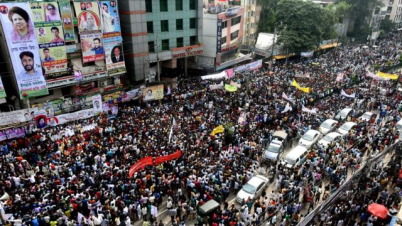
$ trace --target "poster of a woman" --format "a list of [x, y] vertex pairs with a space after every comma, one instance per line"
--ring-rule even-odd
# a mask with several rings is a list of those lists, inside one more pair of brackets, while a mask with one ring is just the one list
[[33, 25], [31, 18], [30, 19], [28, 12], [23, 9], [17, 6], [14, 6], [9, 10], [8, 17], [11, 22], [13, 27], [11, 35], [11, 41], [14, 42], [27, 41], [35, 38], [34, 26]]

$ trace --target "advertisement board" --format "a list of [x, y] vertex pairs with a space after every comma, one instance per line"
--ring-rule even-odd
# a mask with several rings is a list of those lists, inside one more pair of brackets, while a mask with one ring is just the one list
[[223, 23], [222, 19], [218, 19], [217, 22], [217, 43], [216, 52], [219, 53], [221, 52], [222, 38], [222, 23]]
[[143, 89], [143, 100], [146, 101], [159, 100], [163, 99], [164, 95], [164, 85], [158, 85], [154, 86], [146, 87], [147, 88]]
[[121, 36], [120, 20], [119, 16], [118, 11], [117, 1], [102, 1], [100, 2], [102, 26], [103, 33], [105, 38], [108, 37]]
[[42, 71], [41, 63], [38, 44], [35, 32], [35, 28], [33, 23], [33, 19], [30, 14], [31, 10], [29, 3], [25, 2], [17, 2], [13, 3], [0, 3], [1, 12], [0, 13], [0, 18], [4, 32], [11, 60], [13, 63], [13, 67], [20, 94], [21, 99], [24, 99], [39, 96], [47, 95], [48, 91]]
[[49, 77], [62, 75], [67, 74], [67, 59], [64, 36], [63, 28], [57, 2], [34, 2], [30, 3], [31, 11], [33, 17], [35, 29], [37, 37], [42, 65], [45, 70], [45, 77]]
[[75, 0], [77, 1], [74, 1], [74, 6], [75, 10], [78, 20], [78, 28], [80, 33], [90, 31], [101, 31], [101, 21], [99, 15], [99, 10], [98, 3], [97, 1], [93, 1], [89, 2], [84, 0], [80, 1]]
[[84, 63], [97, 61], [99, 60], [103, 60], [105, 56], [104, 55], [104, 51], [102, 39], [102, 33], [99, 31], [92, 31], [94, 32], [90, 32], [83, 34], [80, 35], [81, 39], [82, 52], [83, 56], [83, 61]]
[[121, 36], [115, 36], [117, 37], [112, 37], [104, 38], [105, 55], [106, 61], [106, 67], [109, 75], [115, 75], [125, 73], [126, 71], [122, 48], [122, 40]]
[[74, 42], [75, 38], [74, 26], [72, 16], [72, 12], [70, 2], [70, 0], [59, 0], [59, 4], [61, 16], [61, 20], [63, 25], [64, 31], [64, 38], [66, 42]]

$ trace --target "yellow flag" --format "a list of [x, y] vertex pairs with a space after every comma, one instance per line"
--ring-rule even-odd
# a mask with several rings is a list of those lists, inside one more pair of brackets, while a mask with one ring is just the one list
[[296, 86], [294, 87], [299, 88], [300, 87], [298, 83], [297, 84], [296, 80], [293, 80], [292, 85], [292, 86]]
[[394, 74], [390, 74], [381, 72], [378, 72], [377, 75], [383, 78], [387, 78], [393, 80], [394, 80], [398, 79], [398, 75]]
[[222, 133], [224, 132], [224, 128], [223, 125], [221, 125], [213, 129], [213, 131], [211, 133], [212, 136], [215, 136], [215, 134]]
[[300, 87], [300, 85], [295, 81], [297, 80], [293, 80], [292, 85], [293, 86], [294, 86], [298, 89], [302, 91], [302, 92], [309, 93], [310, 91], [309, 92], [310, 88], [308, 87]]
[[237, 86], [225, 84], [225, 90], [229, 92], [233, 92], [237, 91], [238, 87]]

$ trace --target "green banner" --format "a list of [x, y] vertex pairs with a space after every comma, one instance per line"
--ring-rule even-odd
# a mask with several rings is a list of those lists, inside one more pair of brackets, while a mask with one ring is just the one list
[[73, 42], [75, 41], [74, 22], [72, 16], [72, 14], [70, 2], [69, 0], [59, 0], [59, 4], [61, 16], [61, 20], [63, 24], [64, 32], [64, 38], [66, 42]]

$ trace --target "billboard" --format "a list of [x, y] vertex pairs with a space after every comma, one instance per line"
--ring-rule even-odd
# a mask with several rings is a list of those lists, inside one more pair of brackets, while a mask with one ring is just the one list
[[42, 65], [45, 70], [46, 77], [57, 76], [67, 74], [67, 59], [64, 36], [63, 28], [57, 2], [34, 2], [30, 3], [31, 11], [33, 18], [37, 38], [39, 46]]
[[74, 42], [75, 38], [74, 26], [72, 18], [72, 13], [71, 9], [70, 2], [69, 0], [59, 0], [59, 4], [61, 16], [61, 20], [63, 25], [64, 31], [64, 40], [67, 42]]
[[94, 114], [95, 114], [99, 113], [103, 111], [102, 104], [102, 98], [100, 94], [92, 96], [92, 101]]
[[164, 92], [164, 86], [162, 85], [157, 85], [155, 86], [147, 87], [144, 89], [143, 90], [143, 100], [146, 101], [159, 100], [163, 99], [164, 95], [163, 90]]
[[1, 12], [0, 13], [0, 18], [6, 39], [11, 60], [13, 63], [13, 67], [21, 98], [22, 99], [38, 96], [47, 95], [48, 91], [42, 71], [38, 44], [35, 32], [35, 28], [33, 23], [33, 19], [30, 15], [31, 9], [29, 3], [25, 2], [18, 2], [14, 3], [0, 3]]
[[106, 60], [106, 64], [107, 70], [109, 75], [115, 75], [125, 73], [126, 71], [122, 48], [122, 40], [121, 36], [115, 36], [117, 37], [112, 37], [104, 38], [103, 43], [104, 41], [105, 56]]
[[81, 1], [74, 1], [74, 6], [78, 21], [78, 28], [80, 32], [80, 33], [90, 31], [101, 31], [102, 27], [101, 26], [101, 21], [99, 16], [99, 12], [98, 3], [97, 1], [88, 2], [88, 1], [83, 0]]
[[81, 38], [81, 44], [82, 48], [83, 60], [84, 63], [96, 61], [105, 59], [104, 58], [104, 50], [102, 40], [102, 35], [100, 31], [92, 31], [94, 32], [90, 32], [83, 34], [82, 32], [80, 36]]
[[117, 1], [101, 1], [100, 4], [101, 11], [102, 27], [103, 33], [105, 38], [108, 37], [120, 36], [121, 34], [120, 21], [118, 11]]

